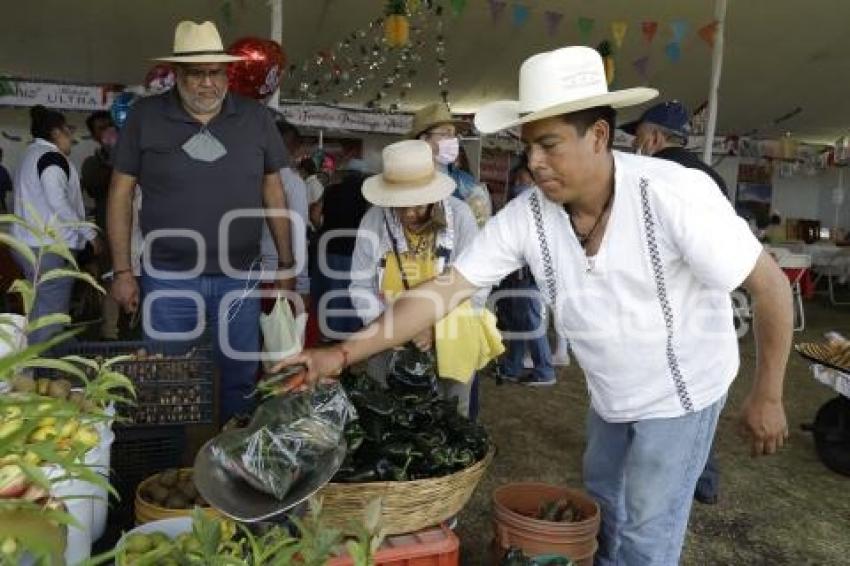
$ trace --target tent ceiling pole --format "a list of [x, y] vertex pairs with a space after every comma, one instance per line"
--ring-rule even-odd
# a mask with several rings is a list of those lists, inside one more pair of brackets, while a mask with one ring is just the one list
[[715, 11], [715, 21], [718, 23], [714, 41], [712, 57], [712, 66], [709, 95], [707, 125], [705, 135], [703, 155], [703, 161], [710, 166], [712, 159], [712, 152], [717, 120], [718, 93], [720, 81], [723, 58], [725, 23], [727, 0], [716, 0]]
[[[282, 6], [283, 0], [270, 0], [269, 4], [271, 11], [271, 27], [270, 38], [282, 46], [282, 21], [283, 17]], [[276, 110], [280, 109], [280, 87], [273, 93], [269, 101], [268, 106]]]

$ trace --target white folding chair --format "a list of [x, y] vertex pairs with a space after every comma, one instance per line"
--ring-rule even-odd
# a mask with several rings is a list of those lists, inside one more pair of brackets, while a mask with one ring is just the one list
[[840, 301], [836, 299], [834, 286], [835, 286], [834, 280], [837, 279], [841, 282], [842, 278], [850, 278], [850, 249], [845, 249], [831, 258], [829, 263], [823, 270], [823, 274], [827, 279], [828, 291], [831, 304], [835, 306], [844, 305], [850, 305], [850, 301]]
[[807, 270], [811, 269], [812, 261], [811, 256], [806, 254], [782, 254], [778, 261], [781, 268], [799, 270], [794, 278], [789, 280], [791, 285], [795, 310], [794, 314], [796, 323], [795, 321], [794, 331], [802, 331], [805, 327], [805, 316], [800, 283]]

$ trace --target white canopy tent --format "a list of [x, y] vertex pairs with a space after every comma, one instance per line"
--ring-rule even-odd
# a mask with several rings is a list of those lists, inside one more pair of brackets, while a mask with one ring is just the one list
[[[508, 3], [497, 21], [488, 0], [434, 1], [443, 4], [450, 96], [455, 111], [470, 112], [485, 101], [516, 96], [517, 68], [523, 59], [535, 52], [583, 42], [593, 45], [612, 37], [612, 22], [624, 22], [627, 26], [622, 47], [614, 51], [617, 68], [616, 86], [648, 84], [659, 89], [664, 98], [678, 98], [694, 109], [708, 100], [712, 50], [696, 31], [715, 19], [715, 0], [680, 1], [658, 0], [528, 0]], [[727, 13], [723, 77], [719, 87], [718, 133], [775, 136], [788, 130], [799, 139], [831, 143], [850, 129], [850, 98], [845, 95], [848, 84], [843, 72], [850, 62], [844, 42], [850, 6], [846, 0], [813, 0], [802, 5], [792, 0], [731, 1]], [[269, 37], [272, 25], [270, 4], [265, 0], [135, 0], [36, 0], [7, 4], [0, 22], [0, 74], [88, 83], [138, 84], [151, 64], [148, 58], [170, 52], [173, 27], [181, 19], [217, 21], [227, 43], [247, 35]], [[290, 61], [299, 63], [333, 47], [343, 38], [384, 13], [382, 0], [282, 0], [282, 38]], [[434, 53], [423, 53], [416, 79], [404, 103], [414, 107], [439, 98]], [[678, 63], [671, 59], [665, 48], [673, 38], [672, 22], [685, 22]], [[657, 21], [659, 30], [650, 44], [641, 33], [641, 22]], [[593, 22], [590, 32], [582, 35], [576, 22], [581, 16]], [[527, 8], [527, 19], [521, 24], [512, 11], [516, 5]], [[634, 63], [647, 56], [645, 78]], [[548, 12], [562, 16], [553, 28]], [[368, 97], [361, 95], [350, 100], [361, 103]], [[465, 6], [457, 15], [452, 6]]]

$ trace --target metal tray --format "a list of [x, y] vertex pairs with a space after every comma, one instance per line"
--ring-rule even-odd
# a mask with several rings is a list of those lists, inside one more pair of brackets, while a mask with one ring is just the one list
[[338, 470], [345, 458], [347, 447], [343, 439], [334, 451], [328, 453], [323, 461], [316, 467], [314, 472], [296, 482], [284, 499], [280, 500], [273, 496], [255, 489], [241, 479], [233, 476], [212, 457], [212, 441], [208, 441], [200, 450], [194, 462], [194, 482], [198, 491], [210, 505], [225, 515], [237, 521], [249, 523], [267, 520], [282, 514], [301, 504], [331, 480]]
[[808, 361], [846, 374], [850, 374], [850, 368], [844, 368], [830, 363], [826, 361], [808, 354], [803, 351], [799, 344], [794, 346], [794, 348], [799, 355]]

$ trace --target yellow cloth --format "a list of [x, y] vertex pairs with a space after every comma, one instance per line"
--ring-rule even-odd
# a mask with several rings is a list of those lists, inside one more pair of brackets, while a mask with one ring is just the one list
[[505, 351], [501, 336], [496, 324], [496, 318], [493, 313], [486, 309], [475, 309], [469, 301], [465, 301], [436, 324], [435, 341], [439, 377], [467, 383], [475, 372], [486, 366], [488, 362]]
[[[440, 321], [435, 326], [435, 347], [439, 377], [466, 383], [470, 380], [474, 372], [486, 366], [489, 361], [505, 351], [494, 314], [485, 309], [474, 309], [469, 301], [465, 301]], [[399, 255], [411, 289], [437, 276], [432, 240], [426, 251], [416, 254], [408, 252]], [[389, 302], [405, 290], [394, 252], [389, 252], [386, 257], [385, 269], [380, 289]], [[421, 238], [433, 239], [433, 235], [418, 235], [405, 231], [409, 249], [417, 249], [422, 242]]]

